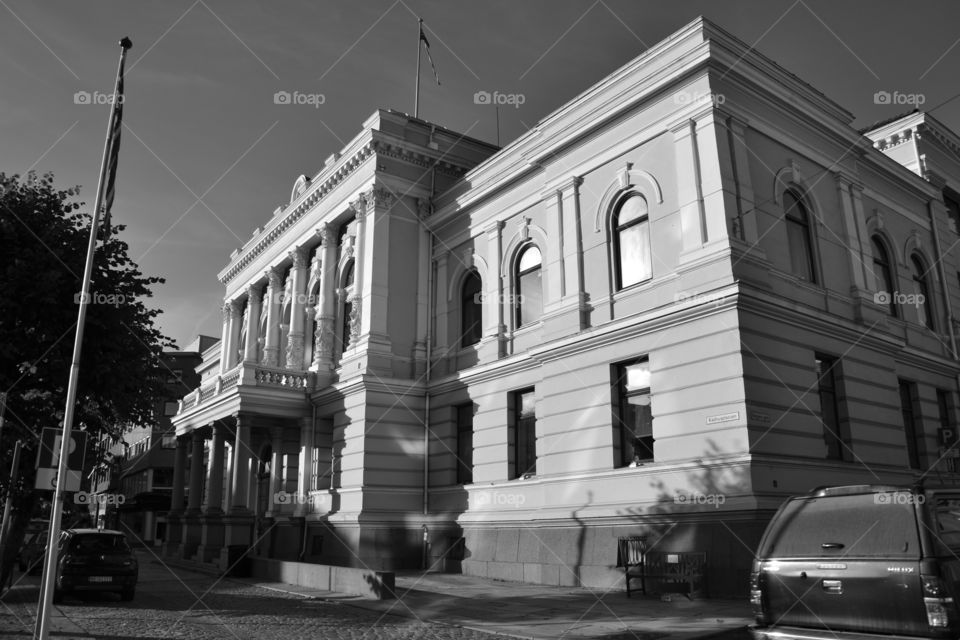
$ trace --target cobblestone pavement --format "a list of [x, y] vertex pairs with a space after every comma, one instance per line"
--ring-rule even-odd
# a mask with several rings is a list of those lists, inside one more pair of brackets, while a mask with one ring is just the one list
[[[115, 594], [67, 595], [62, 604], [54, 607], [59, 613], [53, 621], [53, 638], [104, 638], [275, 639], [317, 638], [332, 639], [489, 640], [503, 637], [462, 628], [379, 613], [332, 602], [309, 599], [227, 580], [218, 582], [215, 577], [159, 566], [141, 556], [140, 580], [134, 602], [121, 602]], [[39, 578], [23, 578], [0, 603], [0, 638], [32, 638], [39, 593]]]

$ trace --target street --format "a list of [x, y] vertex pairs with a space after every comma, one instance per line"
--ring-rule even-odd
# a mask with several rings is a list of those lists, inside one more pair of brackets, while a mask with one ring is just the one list
[[[182, 638], [199, 639], [232, 638], [283, 639], [304, 638], [355, 639], [367, 638], [459, 640], [486, 639], [500, 637], [466, 629], [373, 612], [334, 602], [308, 599], [239, 582], [167, 567], [156, 563], [151, 555], [139, 551], [140, 575], [136, 596], [133, 602], [120, 602], [118, 595], [94, 593], [66, 596], [62, 605], [52, 607], [56, 614], [51, 635], [60, 638]], [[0, 635], [7, 637], [32, 637], [39, 591], [39, 577], [18, 575], [12, 591], [0, 603]]]

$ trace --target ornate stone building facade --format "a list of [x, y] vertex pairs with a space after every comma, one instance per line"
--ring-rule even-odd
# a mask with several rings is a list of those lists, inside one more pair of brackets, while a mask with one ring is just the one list
[[742, 594], [756, 543], [766, 521], [785, 496], [823, 483], [911, 482], [932, 475], [955, 478], [950, 460], [958, 387], [954, 306], [958, 301], [957, 227], [949, 207], [959, 174], [957, 137], [922, 113], [859, 133], [849, 112], [715, 25], [698, 19], [569, 102], [502, 149], [398, 112], [378, 110], [314, 178], [299, 177], [288, 201], [236, 251], [219, 278], [225, 288], [221, 349], [208, 352], [202, 386], [184, 399], [178, 413], [173, 502], [187, 507], [169, 515], [168, 553], [226, 565], [242, 551], [288, 560], [380, 568], [425, 566], [529, 582], [610, 586], [618, 581], [616, 537], [642, 533], [661, 550], [707, 551], [711, 591]]

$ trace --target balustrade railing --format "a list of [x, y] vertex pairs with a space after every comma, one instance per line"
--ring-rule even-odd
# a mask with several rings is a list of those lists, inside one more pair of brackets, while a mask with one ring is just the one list
[[311, 374], [307, 372], [265, 366], [258, 364], [242, 363], [234, 368], [205, 382], [198, 388], [188, 394], [181, 399], [178, 413], [182, 413], [198, 406], [209, 400], [238, 386], [257, 386], [272, 387], [297, 391], [309, 391], [313, 385]]

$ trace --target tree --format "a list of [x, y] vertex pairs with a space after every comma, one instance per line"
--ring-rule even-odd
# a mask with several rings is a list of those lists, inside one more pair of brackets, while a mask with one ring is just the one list
[[[52, 173], [38, 177], [33, 171], [25, 177], [0, 173], [0, 278], [0, 391], [8, 392], [5, 424], [0, 439], [0, 454], [8, 470], [15, 440], [24, 443], [19, 476], [12, 485], [5, 472], [0, 475], [0, 486], [14, 497], [15, 520], [0, 562], [0, 585], [6, 584], [24, 530], [40, 497], [33, 488], [35, 472], [33, 466], [42, 428], [62, 426], [91, 216], [80, 212], [79, 187], [56, 190]], [[162, 278], [144, 276], [128, 255], [128, 246], [117, 235], [125, 227], [118, 225], [108, 241], [97, 243], [83, 343], [73, 428], [87, 431], [91, 449], [102, 434], [118, 439], [125, 425], [152, 421], [164, 387], [160, 370], [162, 350], [174, 346], [153, 324], [160, 311], [145, 306], [153, 285], [164, 283]]]

